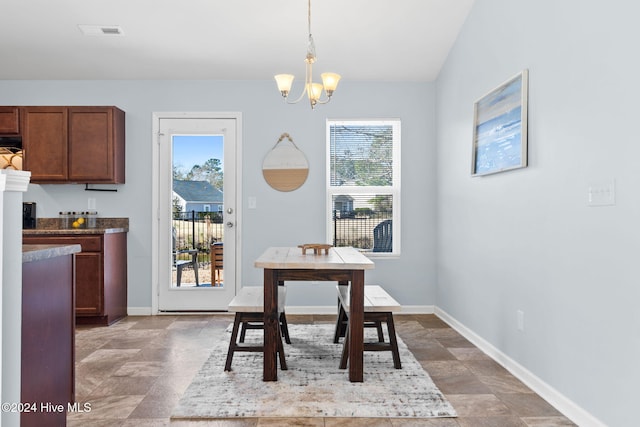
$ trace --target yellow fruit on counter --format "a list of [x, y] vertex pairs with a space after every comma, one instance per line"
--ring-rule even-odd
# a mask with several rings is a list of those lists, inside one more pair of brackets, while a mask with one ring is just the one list
[[82, 225], [85, 221], [85, 219], [81, 217], [77, 219], [78, 224]]
[[73, 229], [74, 228], [78, 228], [80, 227], [80, 223], [78, 221], [74, 221], [72, 224]]

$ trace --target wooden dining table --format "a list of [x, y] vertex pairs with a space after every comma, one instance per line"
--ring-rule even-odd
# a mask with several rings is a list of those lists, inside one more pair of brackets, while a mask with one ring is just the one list
[[278, 296], [277, 287], [288, 281], [328, 281], [351, 285], [349, 327], [349, 381], [354, 382], [363, 382], [364, 316], [364, 280], [365, 270], [373, 269], [376, 264], [356, 249], [351, 247], [331, 247], [327, 253], [304, 252], [300, 247], [269, 247], [255, 262], [255, 267], [264, 268], [264, 358], [263, 381], [277, 381], [277, 345], [279, 338]]

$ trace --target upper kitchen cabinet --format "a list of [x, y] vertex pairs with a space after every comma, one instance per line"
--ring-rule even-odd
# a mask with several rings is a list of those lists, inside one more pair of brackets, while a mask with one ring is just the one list
[[66, 107], [23, 107], [21, 110], [23, 146], [23, 169], [31, 172], [31, 182], [37, 183], [42, 182], [66, 182], [68, 178], [68, 112]]
[[125, 183], [125, 115], [123, 111], [114, 107], [70, 107], [69, 112], [69, 180], [73, 182], [90, 183]]
[[31, 171], [31, 182], [38, 183], [112, 183], [116, 184], [125, 182], [125, 112], [115, 107], [22, 107], [21, 112], [24, 155], [24, 169]]
[[19, 111], [18, 107], [10, 107], [0, 106], [0, 135], [19, 135]]

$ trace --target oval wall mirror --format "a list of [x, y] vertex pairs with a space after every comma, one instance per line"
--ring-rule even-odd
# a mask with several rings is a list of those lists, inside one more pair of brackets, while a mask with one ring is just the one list
[[[307, 178], [309, 167], [306, 157], [302, 151], [298, 149], [288, 133], [283, 133], [273, 148], [266, 156], [263, 162], [262, 170], [265, 181], [274, 189], [285, 192], [292, 191], [303, 185]], [[291, 144], [280, 144], [286, 137]]]

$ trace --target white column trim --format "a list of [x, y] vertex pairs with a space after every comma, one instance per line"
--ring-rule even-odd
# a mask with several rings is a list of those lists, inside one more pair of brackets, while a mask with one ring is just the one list
[[30, 181], [31, 171], [4, 170], [0, 170], [0, 174], [3, 178], [0, 178], [0, 191], [7, 191], [26, 192]]
[[[14, 253], [21, 253], [21, 240], [15, 238], [14, 230], [22, 228], [22, 223], [13, 215], [16, 211], [13, 203], [22, 201], [22, 195], [4, 195], [9, 192], [26, 192], [30, 181], [31, 171], [0, 170], [0, 386], [0, 401], [4, 402], [3, 396], [12, 399], [20, 396], [20, 384], [10, 384], [10, 389], [6, 391], [3, 382], [7, 378], [11, 379], [13, 374], [3, 375], [3, 369], [12, 370], [19, 369], [19, 359], [18, 366], [5, 366], [7, 362], [12, 365], [11, 359], [19, 358], [21, 342], [19, 338], [9, 337], [2, 333], [3, 328], [2, 321], [3, 317], [9, 315], [11, 324], [15, 321], [19, 322], [21, 317], [21, 310], [3, 313], [2, 306], [5, 295], [5, 279], [9, 282], [16, 281], [20, 284], [22, 275], [22, 265], [14, 262]], [[11, 424], [15, 421], [19, 422], [19, 414], [12, 414], [4, 413], [0, 418], [0, 427], [4, 418], [6, 424]], [[14, 352], [8, 357], [3, 358], [3, 350]], [[5, 255], [11, 254], [11, 261], [5, 261]], [[20, 324], [15, 328], [20, 332]], [[5, 233], [6, 229], [12, 233]], [[13, 214], [6, 215], [8, 211]], [[8, 302], [13, 300], [9, 297]]]

